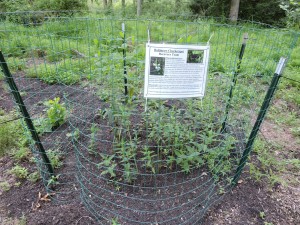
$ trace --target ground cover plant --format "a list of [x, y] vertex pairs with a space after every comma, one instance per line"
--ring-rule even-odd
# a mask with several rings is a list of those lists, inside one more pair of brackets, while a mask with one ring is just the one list
[[[42, 127], [43, 120], [49, 120], [53, 129], [40, 128], [40, 134], [50, 159], [57, 172], [57, 179], [50, 179], [46, 186], [53, 186], [55, 190], [48, 189], [49, 193], [58, 193], [57, 196], [62, 196], [70, 190], [77, 194], [71, 185], [74, 180], [68, 181], [74, 171], [69, 169], [68, 165], [76, 162], [78, 168], [77, 175], [80, 182], [78, 186], [86, 206], [95, 217], [126, 224], [151, 223], [153, 213], [157, 215], [156, 222], [166, 223], [170, 221], [176, 223], [181, 220], [191, 223], [201, 218], [209, 204], [205, 203], [207, 194], [214, 201], [231, 188], [231, 182], [252, 126], [250, 122], [258, 111], [278, 60], [282, 56], [288, 56], [296, 39], [290, 32], [281, 32], [271, 29], [266, 30], [253, 24], [242, 27], [232, 27], [209, 21], [170, 21], [126, 20], [126, 40], [124, 45], [124, 35], [121, 31], [121, 24], [124, 20], [113, 20], [109, 18], [84, 18], [72, 19], [63, 17], [46, 19], [38, 26], [26, 26], [6, 21], [1, 24], [0, 32], [5, 38], [1, 47], [7, 58], [9, 66], [12, 70], [37, 127]], [[145, 44], [148, 39], [147, 30], [150, 26], [151, 42], [163, 42], [195, 44], [206, 43], [210, 38], [211, 50], [211, 61], [206, 95], [204, 99], [176, 100], [149, 100], [147, 112], [142, 95], [144, 70]], [[241, 67], [228, 121], [227, 132], [220, 132], [232, 76], [236, 70], [237, 60], [244, 32], [249, 32], [250, 40]], [[22, 168], [16, 167], [13, 171], [21, 177], [28, 177]], [[124, 69], [128, 83], [129, 94], [124, 96]], [[159, 210], [141, 203], [152, 202], [159, 206]], [[74, 143], [75, 155], [70, 156], [70, 141]], [[36, 162], [42, 164], [33, 145], [32, 147]], [[195, 210], [196, 205], [201, 205], [205, 210]], [[110, 193], [114, 193], [116, 203], [112, 202]], [[280, 48], [275, 48], [278, 40], [280, 40]], [[176, 195], [178, 203], [172, 202]], [[270, 32], [275, 37], [270, 40]], [[126, 49], [126, 59], [122, 51]]]

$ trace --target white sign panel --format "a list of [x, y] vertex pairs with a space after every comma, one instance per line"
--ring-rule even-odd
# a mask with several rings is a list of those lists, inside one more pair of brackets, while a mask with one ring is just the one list
[[144, 97], [147, 98], [179, 98], [200, 97], [204, 97], [209, 58], [209, 46], [182, 45], [158, 44], [146, 43], [146, 50], [145, 76]]

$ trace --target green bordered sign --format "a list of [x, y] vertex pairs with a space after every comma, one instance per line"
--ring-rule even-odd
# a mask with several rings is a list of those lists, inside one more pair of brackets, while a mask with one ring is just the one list
[[145, 75], [144, 98], [177, 98], [204, 97], [206, 82], [208, 72], [209, 54], [210, 46], [206, 45], [199, 46], [193, 45], [156, 44], [146, 43], [146, 50]]

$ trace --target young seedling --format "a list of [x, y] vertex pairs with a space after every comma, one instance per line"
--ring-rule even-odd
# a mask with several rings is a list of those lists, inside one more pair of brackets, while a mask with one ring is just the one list
[[52, 129], [53, 130], [54, 130], [64, 123], [66, 119], [66, 109], [64, 105], [59, 103], [61, 98], [57, 97], [52, 100], [48, 100], [48, 101], [44, 103], [47, 108], [47, 114], [50, 125], [51, 123]]

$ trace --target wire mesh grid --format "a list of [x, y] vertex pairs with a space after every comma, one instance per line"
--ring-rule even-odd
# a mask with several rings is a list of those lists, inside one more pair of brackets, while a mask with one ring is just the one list
[[[68, 201], [80, 200], [97, 220], [99, 224], [109, 224], [113, 221], [123, 224], [195, 224], [199, 222], [208, 208], [232, 188], [232, 182], [241, 159], [245, 158], [246, 143], [280, 56], [288, 57], [298, 38], [297, 33], [261, 27], [253, 24], [236, 25], [220, 24], [211, 19], [201, 19], [193, 21], [156, 20], [102, 17], [73, 17], [28, 13], [26, 14], [10, 14], [0, 25], [1, 48], [31, 117], [48, 155], [54, 155], [59, 162], [54, 165], [55, 175], [51, 177], [33, 141], [31, 146], [43, 178], [47, 190], [59, 204]], [[148, 41], [148, 29], [152, 43], [200, 44], [210, 42], [211, 49], [209, 71], [205, 97], [201, 99], [149, 99], [146, 113], [143, 95], [143, 87], [145, 63], [145, 46]], [[49, 126], [49, 109], [45, 103], [55, 99], [60, 106], [67, 109], [63, 122], [56, 126]], [[245, 32], [249, 37], [243, 59], [238, 59]], [[238, 75], [236, 85], [232, 80], [234, 74]], [[233, 95], [229, 102], [229, 92], [232, 87]], [[226, 129], [221, 129], [226, 117]], [[122, 23], [126, 25], [125, 33], [122, 30]], [[228, 118], [225, 113], [229, 104]], [[128, 84], [123, 84], [125, 76]], [[125, 86], [128, 92], [124, 95]], [[59, 112], [54, 116], [59, 117]]]

